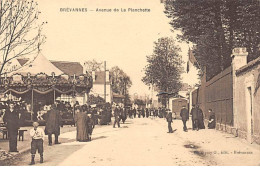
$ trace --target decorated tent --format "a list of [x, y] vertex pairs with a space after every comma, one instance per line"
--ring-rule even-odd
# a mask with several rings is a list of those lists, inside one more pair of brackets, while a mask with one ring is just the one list
[[42, 55], [42, 53], [39, 53], [32, 61], [28, 60], [26, 64], [16, 71], [10, 73], [8, 76], [15, 74], [27, 75], [29, 72], [31, 75], [35, 75], [40, 73], [44, 73], [49, 76], [50, 76], [54, 73], [56, 76], [59, 75], [63, 74], [63, 72], [52, 64], [47, 58]]
[[26, 64], [16, 71], [5, 75], [5, 76], [0, 78], [0, 93], [5, 95], [6, 94], [11, 94], [19, 97], [23, 100], [32, 105], [32, 112], [36, 113], [38, 110], [37, 106], [41, 103], [44, 104], [53, 104], [57, 97], [63, 94], [69, 95], [73, 97], [79, 95], [84, 96], [89, 92], [92, 87], [93, 83], [92, 77], [88, 75], [84, 74], [78, 75], [68, 75], [63, 72], [55, 66], [40, 53], [39, 53], [36, 58], [31, 61], [28, 61]]

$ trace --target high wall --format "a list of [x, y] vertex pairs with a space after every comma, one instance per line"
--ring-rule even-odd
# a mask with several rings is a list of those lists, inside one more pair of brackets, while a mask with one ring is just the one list
[[260, 84], [260, 58], [252, 61], [247, 64], [239, 69], [235, 73], [235, 78], [236, 80], [234, 84], [235, 88], [234, 93], [236, 97], [234, 101], [235, 113], [236, 115], [234, 119], [235, 123], [235, 127], [237, 128], [237, 133], [239, 137], [247, 139], [250, 143], [255, 142], [260, 144], [260, 91], [258, 88]]
[[245, 48], [234, 48], [232, 56], [232, 65], [208, 81], [205, 80], [205, 76], [202, 78], [200, 87], [192, 92], [192, 104], [198, 104], [203, 111], [206, 119], [208, 119], [209, 115], [207, 112], [208, 109], [212, 109], [216, 115], [216, 129], [225, 131], [246, 139], [250, 142], [255, 142], [260, 144], [260, 88], [260, 65], [260, 57], [248, 63], [247, 62], [247, 53]]

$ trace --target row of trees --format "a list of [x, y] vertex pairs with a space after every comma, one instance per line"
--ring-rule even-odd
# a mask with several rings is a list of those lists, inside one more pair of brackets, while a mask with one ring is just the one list
[[231, 65], [231, 57], [232, 49], [236, 47], [246, 47], [249, 54], [248, 61], [252, 60], [259, 56], [260, 32], [260, 4], [259, 0], [184, 0], [167, 0], [165, 3], [165, 13], [171, 20], [170, 24], [172, 25], [173, 29], [181, 30], [182, 33], [178, 35], [179, 39], [184, 41], [191, 42], [197, 46], [194, 50], [195, 56], [198, 62], [197, 66], [204, 68], [206, 67], [208, 79], [219, 73], [223, 69]]

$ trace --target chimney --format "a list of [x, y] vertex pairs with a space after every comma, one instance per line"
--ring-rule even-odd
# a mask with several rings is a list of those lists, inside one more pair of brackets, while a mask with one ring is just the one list
[[231, 54], [232, 60], [232, 66], [234, 71], [235, 71], [244, 66], [247, 64], [247, 60], [248, 52], [246, 52], [246, 48], [234, 48], [232, 52], [232, 56]]
[[95, 75], [96, 77], [95, 72], [96, 71], [92, 71], [92, 78], [94, 83], [96, 79]]

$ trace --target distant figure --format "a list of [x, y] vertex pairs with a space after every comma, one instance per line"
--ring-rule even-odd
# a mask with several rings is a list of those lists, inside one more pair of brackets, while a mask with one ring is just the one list
[[127, 118], [127, 108], [121, 108], [120, 111], [120, 118], [121, 118], [123, 123], [125, 123], [125, 122]]
[[193, 130], [196, 130], [194, 129], [199, 130], [198, 121], [198, 114], [197, 107], [196, 109], [194, 104], [192, 107], [191, 113], [192, 117]]
[[31, 146], [31, 161], [30, 165], [34, 165], [35, 164], [35, 160], [34, 160], [35, 158], [36, 152], [38, 149], [38, 153], [40, 154], [40, 163], [43, 163], [43, 147], [44, 133], [43, 129], [38, 127], [39, 125], [39, 123], [37, 122], [33, 122], [33, 127], [30, 131], [30, 135], [32, 139]]
[[137, 111], [135, 107], [134, 108], [133, 110], [134, 118], [136, 118]]
[[87, 131], [88, 133], [87, 128], [87, 114], [84, 112], [83, 112], [81, 107], [80, 106], [76, 106], [75, 109], [75, 115], [74, 120], [76, 124], [77, 131], [76, 140], [80, 142], [86, 142], [88, 140], [87, 135], [88, 137]]
[[87, 116], [87, 128], [88, 132], [87, 130], [88, 134], [88, 140], [91, 141], [92, 139], [92, 135], [94, 127], [95, 127], [94, 120], [93, 116], [90, 114]]
[[138, 109], [138, 118], [141, 118], [141, 111], [142, 110]]
[[198, 120], [198, 128], [201, 129], [205, 129], [204, 120], [204, 115], [202, 109], [201, 110], [199, 106], [197, 106], [197, 110]]
[[195, 110], [196, 112], [195, 105], [193, 103], [192, 108], [190, 114], [192, 117], [192, 130], [195, 130], [194, 123], [193, 115]]
[[211, 111], [213, 110], [211, 109], [208, 110], [208, 111], [210, 115], [208, 125], [208, 129], [215, 129], [216, 124], [215, 117], [215, 113]]
[[114, 129], [116, 124], [117, 124], [119, 129], [120, 126], [120, 122], [119, 124], [120, 120], [120, 116], [119, 118], [120, 114], [119, 106], [117, 105], [114, 111], [114, 118], [115, 118], [113, 127]]
[[46, 121], [45, 134], [48, 135], [49, 146], [53, 145], [52, 144], [52, 134], [56, 135], [55, 136], [55, 144], [61, 144], [58, 141], [58, 137], [60, 134], [60, 127], [62, 124], [62, 119], [58, 110], [55, 104], [54, 103], [51, 107], [51, 110], [47, 112]]
[[189, 121], [189, 113], [186, 107], [184, 105], [181, 110], [180, 115], [182, 119], [183, 123], [183, 129], [186, 133], [187, 132], [187, 128], [186, 123], [188, 119]]
[[149, 110], [150, 109], [146, 108], [146, 117], [148, 118], [150, 114]]
[[141, 111], [142, 111], [142, 115], [144, 119], [145, 117], [145, 111], [143, 107]]
[[168, 122], [168, 131], [169, 129], [168, 133], [173, 133], [172, 126], [171, 127], [172, 119], [172, 112], [169, 112], [166, 117], [166, 121]]
[[19, 114], [14, 107], [14, 103], [12, 102], [9, 103], [9, 109], [8, 107], [3, 118], [3, 121], [8, 125], [6, 125], [8, 133], [9, 141], [9, 152], [18, 152], [17, 147], [17, 140], [18, 130], [20, 126], [19, 125]]

